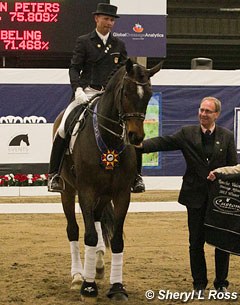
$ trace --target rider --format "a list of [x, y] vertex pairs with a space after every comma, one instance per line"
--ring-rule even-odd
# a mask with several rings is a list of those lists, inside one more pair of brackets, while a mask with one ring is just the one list
[[62, 192], [64, 188], [63, 181], [60, 176], [62, 158], [67, 144], [65, 130], [64, 128], [66, 120], [71, 111], [79, 105], [84, 104], [86, 105], [91, 97], [96, 94], [103, 91], [107, 80], [109, 76], [114, 70], [120, 66], [119, 64], [125, 62], [127, 58], [127, 53], [124, 42], [111, 34], [111, 30], [115, 22], [115, 18], [119, 18], [116, 6], [104, 3], [99, 3], [96, 10], [93, 14], [95, 19], [96, 27], [94, 31], [82, 36], [78, 36], [70, 65], [69, 72], [70, 81], [73, 92], [73, 96], [71, 102], [65, 110], [61, 123], [56, 133], [54, 140], [50, 159], [48, 185], [48, 190], [54, 192]]

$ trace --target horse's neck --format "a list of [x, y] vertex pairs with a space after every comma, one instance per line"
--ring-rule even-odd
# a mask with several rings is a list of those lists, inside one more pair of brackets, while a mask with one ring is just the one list
[[101, 124], [105, 127], [118, 134], [122, 134], [122, 129], [119, 124], [114, 123], [103, 118], [101, 116], [105, 117], [116, 122], [119, 122], [119, 114], [115, 104], [114, 95], [112, 92], [109, 92], [103, 96], [102, 99], [104, 99], [100, 104], [99, 102], [98, 110], [98, 114], [100, 115], [98, 119], [99, 124], [99, 128], [102, 136], [106, 144], [117, 145], [121, 142], [117, 136], [111, 134], [111, 133], [100, 126]]

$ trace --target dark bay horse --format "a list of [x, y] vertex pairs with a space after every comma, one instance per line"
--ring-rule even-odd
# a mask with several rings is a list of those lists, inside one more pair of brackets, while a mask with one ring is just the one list
[[[123, 251], [124, 247], [123, 236], [123, 228], [130, 201], [130, 190], [136, 174], [136, 158], [134, 145], [140, 144], [144, 137], [143, 124], [148, 103], [152, 94], [150, 78], [161, 69], [162, 62], [149, 70], [140, 65], [133, 63], [129, 58], [125, 65], [120, 68], [112, 77], [108, 83], [104, 92], [99, 98], [93, 101], [92, 106], [87, 109], [89, 113], [85, 120], [85, 125], [78, 134], [71, 154], [65, 156], [62, 168], [61, 174], [65, 181], [65, 190], [61, 195], [62, 203], [67, 222], [67, 233], [70, 244], [72, 262], [71, 273], [73, 277], [73, 285], [83, 278], [80, 291], [83, 298], [92, 300], [97, 297], [98, 291], [95, 281], [96, 271], [96, 255], [98, 242], [102, 237], [101, 227], [95, 225], [100, 222], [105, 206], [113, 210], [113, 227], [110, 242], [112, 254], [110, 281], [111, 286], [107, 296], [112, 299], [127, 300], [127, 293], [122, 283]], [[84, 221], [85, 230], [84, 239], [85, 246], [84, 267], [82, 267], [79, 251], [79, 229], [75, 215], [75, 197], [77, 193]], [[107, 218], [105, 225], [106, 229], [103, 235], [109, 237], [111, 221]], [[55, 130], [59, 123], [59, 117], [54, 124]], [[98, 267], [102, 269], [101, 263]]]

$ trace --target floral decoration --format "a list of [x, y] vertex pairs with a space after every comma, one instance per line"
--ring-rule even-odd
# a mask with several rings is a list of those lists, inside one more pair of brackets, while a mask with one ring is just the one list
[[47, 186], [48, 174], [24, 174], [16, 173], [18, 174], [14, 174], [0, 175], [0, 186]]

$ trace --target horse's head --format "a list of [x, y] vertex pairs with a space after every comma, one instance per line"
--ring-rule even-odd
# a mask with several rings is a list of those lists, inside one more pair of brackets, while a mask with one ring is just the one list
[[126, 72], [123, 78], [121, 90], [121, 111], [120, 111], [122, 120], [126, 122], [127, 135], [128, 139], [131, 144], [137, 145], [141, 143], [145, 135], [143, 125], [144, 120], [148, 103], [152, 95], [152, 90], [151, 85], [150, 78], [162, 68], [163, 60], [157, 65], [150, 69], [146, 69], [146, 68], [138, 64], [133, 63], [129, 58], [126, 63]]
[[28, 146], [30, 145], [28, 137], [28, 134], [23, 134], [21, 140], [26, 143], [27, 147]]

